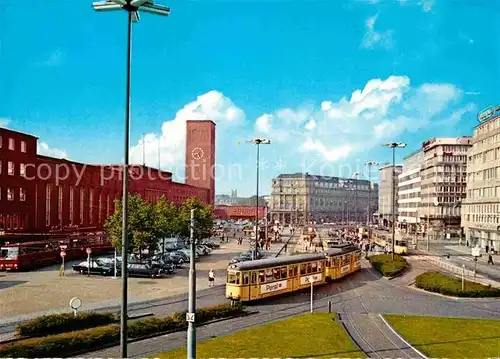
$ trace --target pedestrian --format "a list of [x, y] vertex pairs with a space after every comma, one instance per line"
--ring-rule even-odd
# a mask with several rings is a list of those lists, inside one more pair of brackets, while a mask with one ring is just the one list
[[492, 254], [490, 253], [488, 257], [488, 261], [487, 264], [495, 265], [494, 264]]
[[215, 274], [213, 270], [214, 269], [210, 269], [209, 274], [208, 272], [209, 287], [213, 287], [215, 279]]

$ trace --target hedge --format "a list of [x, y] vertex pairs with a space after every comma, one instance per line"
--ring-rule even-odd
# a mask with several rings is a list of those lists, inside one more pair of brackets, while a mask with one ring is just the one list
[[[108, 347], [119, 344], [120, 336], [120, 327], [117, 323], [99, 327], [40, 337], [26, 339], [0, 346], [0, 358], [22, 357], [26, 358], [41, 357], [68, 357], [104, 347]], [[174, 314], [168, 317], [158, 318], [148, 318], [128, 323], [128, 339], [137, 339], [186, 329], [188, 325], [185, 318], [185, 312]], [[196, 324], [202, 324], [217, 319], [240, 316], [246, 314], [245, 308], [239, 303], [233, 305], [227, 304], [196, 310]]]
[[374, 268], [381, 274], [386, 277], [393, 277], [401, 273], [409, 267], [406, 259], [399, 255], [395, 254], [394, 256], [394, 260], [392, 260], [392, 254], [382, 254], [378, 255], [369, 256], [368, 259]]
[[17, 338], [38, 337], [86, 329], [111, 324], [117, 322], [117, 316], [113, 313], [101, 313], [89, 312], [87, 313], [80, 313], [76, 315], [68, 313], [61, 314], [47, 315], [39, 317], [17, 326], [16, 331]]
[[428, 291], [452, 296], [463, 297], [500, 297], [500, 289], [487, 286], [474, 282], [468, 281], [466, 280], [464, 284], [464, 291], [462, 291], [462, 282], [461, 278], [452, 277], [439, 272], [426, 272], [416, 277], [415, 283], [416, 287]]

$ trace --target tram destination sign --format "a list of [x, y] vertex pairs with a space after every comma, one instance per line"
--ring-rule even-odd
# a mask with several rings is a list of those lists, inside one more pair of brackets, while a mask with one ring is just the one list
[[322, 277], [322, 275], [320, 274], [315, 274], [308, 276], [304, 276], [300, 278], [300, 284], [302, 285], [309, 284], [321, 281]]
[[260, 290], [261, 294], [269, 293], [278, 291], [283, 290], [287, 288], [287, 281], [285, 280], [283, 281], [275, 282], [267, 284], [261, 285], [261, 286]]

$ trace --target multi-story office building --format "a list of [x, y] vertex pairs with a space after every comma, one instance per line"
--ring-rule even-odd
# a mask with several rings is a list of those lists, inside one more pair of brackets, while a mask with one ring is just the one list
[[[379, 169], [379, 173], [380, 183], [378, 201], [378, 216], [379, 224], [385, 227], [392, 226], [393, 220], [397, 221], [398, 211], [397, 193], [398, 185], [398, 177], [402, 172], [402, 165], [391, 166], [390, 164]], [[395, 218], [392, 218], [393, 214], [392, 202], [394, 201], [394, 208]], [[393, 187], [394, 185], [394, 193], [393, 191]]]
[[495, 108], [490, 108], [480, 113], [478, 118], [481, 123], [475, 128], [472, 140], [472, 147], [468, 152], [467, 175], [467, 197], [462, 202], [462, 225], [464, 229], [467, 242], [472, 246], [478, 245], [484, 248], [500, 251], [500, 106]]
[[[363, 179], [352, 179], [324, 176], [318, 176], [300, 173], [293, 174], [282, 174], [273, 180], [269, 212], [271, 220], [283, 223], [305, 224], [305, 222], [316, 221], [334, 222], [345, 221], [355, 221], [365, 223], [370, 217], [368, 212], [376, 210], [376, 201], [378, 194], [378, 186], [370, 186], [370, 181]], [[372, 206], [368, 207], [368, 197], [372, 198]]]
[[435, 138], [423, 143], [423, 155], [421, 171], [421, 199], [419, 210], [419, 216], [425, 233], [432, 239], [442, 239], [446, 237], [461, 237], [460, 214], [460, 205], [466, 194], [466, 182], [467, 152], [471, 145], [471, 137], [461, 137], [459, 138]]
[[409, 233], [416, 233], [420, 227], [418, 225], [420, 221], [419, 210], [421, 199], [421, 183], [420, 172], [424, 153], [421, 149], [404, 158], [402, 173], [398, 177], [398, 221], [401, 228]]

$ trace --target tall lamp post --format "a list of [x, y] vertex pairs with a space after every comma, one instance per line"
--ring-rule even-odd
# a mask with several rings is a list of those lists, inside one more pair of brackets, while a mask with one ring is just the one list
[[405, 148], [407, 144], [401, 142], [397, 143], [396, 141], [392, 143], [385, 144], [382, 146], [392, 149], [392, 169], [391, 192], [391, 197], [392, 205], [391, 203], [392, 221], [392, 260], [394, 260], [395, 244], [395, 175], [396, 177], [395, 168], [395, 152], [396, 148]]
[[354, 184], [355, 186], [354, 190], [355, 194], [355, 206], [354, 204], [355, 210], [355, 220], [357, 224], [358, 218], [358, 182], [359, 178], [361, 175], [361, 173], [357, 172], [353, 174], [353, 176], [355, 180]]
[[246, 142], [256, 144], [256, 206], [255, 211], [256, 209], [255, 218], [255, 248], [252, 256], [253, 260], [257, 259], [258, 245], [258, 232], [259, 234], [258, 228], [259, 216], [258, 212], [259, 208], [259, 178], [260, 156], [260, 145], [271, 144], [270, 140], [262, 138], [255, 138]]
[[122, 268], [121, 272], [122, 280], [122, 286], [120, 338], [121, 354], [121, 358], [127, 358], [127, 312], [128, 292], [127, 273], [128, 263], [127, 259], [128, 247], [128, 178], [129, 156], [130, 128], [130, 106], [131, 60], [131, 50], [132, 22], [139, 22], [139, 10], [165, 16], [169, 15], [171, 10], [165, 6], [155, 5], [152, 0], [108, 0], [104, 1], [93, 2], [93, 8], [97, 11], [103, 11], [124, 10], [128, 12], [127, 29], [126, 92], [125, 125], [124, 148], [123, 187], [122, 212]]

